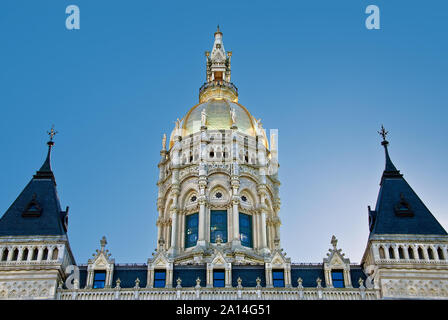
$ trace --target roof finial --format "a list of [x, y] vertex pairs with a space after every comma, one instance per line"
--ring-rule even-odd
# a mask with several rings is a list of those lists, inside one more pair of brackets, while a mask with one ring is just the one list
[[107, 243], [106, 237], [104, 235], [100, 241], [101, 249], [101, 251], [104, 251], [104, 249]]
[[50, 139], [47, 143], [48, 147], [48, 151], [47, 156], [42, 166], [35, 177], [47, 177], [54, 178], [51, 168], [51, 159], [50, 161], [51, 155], [51, 151], [54, 144], [53, 138], [58, 132], [54, 130], [54, 125], [52, 125], [51, 130], [46, 132], [48, 134]]
[[215, 33], [215, 37], [217, 34], [221, 34], [222, 36], [222, 32], [220, 31], [219, 24], [217, 26], [217, 31]]
[[379, 133], [383, 140], [380, 145], [383, 145], [385, 149], [385, 155], [386, 159], [385, 172], [389, 175], [391, 174], [395, 176], [396, 175], [400, 175], [399, 172], [394, 165], [391, 160], [388, 151], [388, 146], [389, 142], [386, 139], [387, 136], [389, 132], [385, 130], [384, 126], [382, 124], [381, 126], [381, 130], [377, 132]]
[[386, 139], [388, 132], [388, 130], [387, 132], [382, 124], [381, 126], [381, 130], [377, 132], [382, 136], [383, 140], [383, 142], [388, 140], [386, 140]]
[[53, 141], [54, 136], [58, 133], [58, 132], [54, 130], [54, 124], [53, 124], [50, 131], [47, 131], [48, 136], [49, 134], [50, 140], [51, 141]]

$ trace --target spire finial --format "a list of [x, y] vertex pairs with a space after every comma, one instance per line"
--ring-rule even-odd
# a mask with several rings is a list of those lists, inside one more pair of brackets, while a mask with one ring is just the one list
[[383, 140], [381, 143], [383, 146], [385, 150], [386, 163], [385, 167], [385, 171], [388, 175], [392, 174], [393, 176], [400, 175], [399, 172], [391, 161], [388, 150], [388, 146], [389, 142], [386, 139], [387, 136], [389, 132], [385, 130], [384, 126], [382, 124], [381, 126], [381, 130], [377, 132], [379, 133]]
[[215, 33], [215, 37], [217, 34], [221, 34], [222, 36], [222, 32], [220, 30], [219, 23], [217, 26], [217, 31]]
[[379, 135], [381, 135], [383, 139], [383, 142], [388, 140], [386, 140], [386, 139], [388, 132], [389, 131], [386, 131], [383, 125], [381, 125], [381, 129], [382, 130], [378, 131]]
[[[49, 134], [50, 139], [48, 143], [53, 142], [53, 139], [54, 137], [58, 132], [59, 131], [55, 131], [54, 128], [54, 124], [53, 124], [50, 131], [47, 131], [48, 136]], [[53, 144], [55, 143], [51, 143]]]

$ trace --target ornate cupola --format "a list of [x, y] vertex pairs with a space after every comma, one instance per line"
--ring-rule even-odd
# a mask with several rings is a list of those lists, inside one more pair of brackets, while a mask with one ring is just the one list
[[205, 51], [206, 61], [206, 81], [200, 89], [199, 96], [200, 103], [216, 98], [225, 98], [233, 102], [238, 102], [238, 90], [235, 85], [231, 83], [231, 60], [232, 52], [230, 51], [226, 53], [222, 39], [223, 35], [218, 26], [214, 35], [215, 39], [211, 55], [209, 51]]
[[[208, 263], [212, 265], [232, 263], [255, 263], [262, 264], [281, 248], [279, 232], [280, 220], [278, 214], [280, 205], [279, 190], [276, 134], [271, 135], [271, 149], [260, 119], [256, 120], [246, 108], [238, 102], [237, 88], [231, 83], [230, 52], [226, 53], [222, 39], [222, 33], [219, 28], [214, 34], [214, 42], [212, 52], [206, 52], [206, 82], [200, 89], [199, 103], [191, 108], [184, 117], [176, 121], [167, 147], [165, 135], [162, 142], [161, 158], [159, 164], [158, 199], [157, 203], [159, 215], [157, 223], [158, 228], [157, 257], [167, 255], [164, 259], [170, 263]], [[224, 258], [215, 258], [218, 251]]]

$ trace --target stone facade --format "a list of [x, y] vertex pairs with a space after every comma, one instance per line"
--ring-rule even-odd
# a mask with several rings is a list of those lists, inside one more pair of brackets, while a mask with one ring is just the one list
[[377, 208], [369, 211], [370, 236], [361, 264], [352, 264], [339, 247], [334, 235], [327, 256], [318, 264], [297, 264], [284, 254], [280, 241], [280, 200], [279, 196], [277, 132], [272, 129], [269, 140], [260, 120], [256, 120], [245, 107], [238, 103], [238, 90], [231, 80], [231, 52], [225, 52], [221, 32], [218, 27], [212, 52], [206, 52], [206, 83], [199, 89], [199, 104], [192, 107], [183, 118], [177, 120], [168, 143], [165, 134], [160, 153], [157, 202], [157, 249], [144, 265], [121, 265], [115, 263], [106, 247], [105, 236], [100, 242], [100, 247], [86, 265], [76, 265], [66, 234], [68, 209], [61, 211], [50, 163], [50, 155], [55, 132], [51, 130], [47, 160], [0, 221], [0, 299], [118, 300], [218, 300], [223, 299], [272, 300], [366, 300], [405, 298], [448, 299], [448, 235], [409, 187], [390, 160], [385, 139], [387, 132], [382, 131], [386, 156], [386, 168], [383, 174]]

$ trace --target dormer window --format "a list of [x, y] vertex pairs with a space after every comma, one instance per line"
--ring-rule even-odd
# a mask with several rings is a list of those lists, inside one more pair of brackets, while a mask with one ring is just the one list
[[409, 217], [414, 215], [409, 204], [405, 199], [403, 194], [401, 192], [400, 197], [400, 202], [398, 203], [397, 204], [394, 209], [397, 216], [405, 217]]
[[331, 273], [332, 279], [332, 283], [334, 288], [344, 288], [344, 279], [343, 270], [333, 270]]
[[106, 271], [102, 270], [103, 271], [95, 271], [94, 273], [93, 288], [96, 289], [101, 289], [105, 287]]
[[22, 216], [31, 217], [36, 217], [41, 215], [42, 209], [36, 199], [36, 194], [33, 194], [33, 198], [32, 199], [27, 205], [25, 209], [22, 214]]

